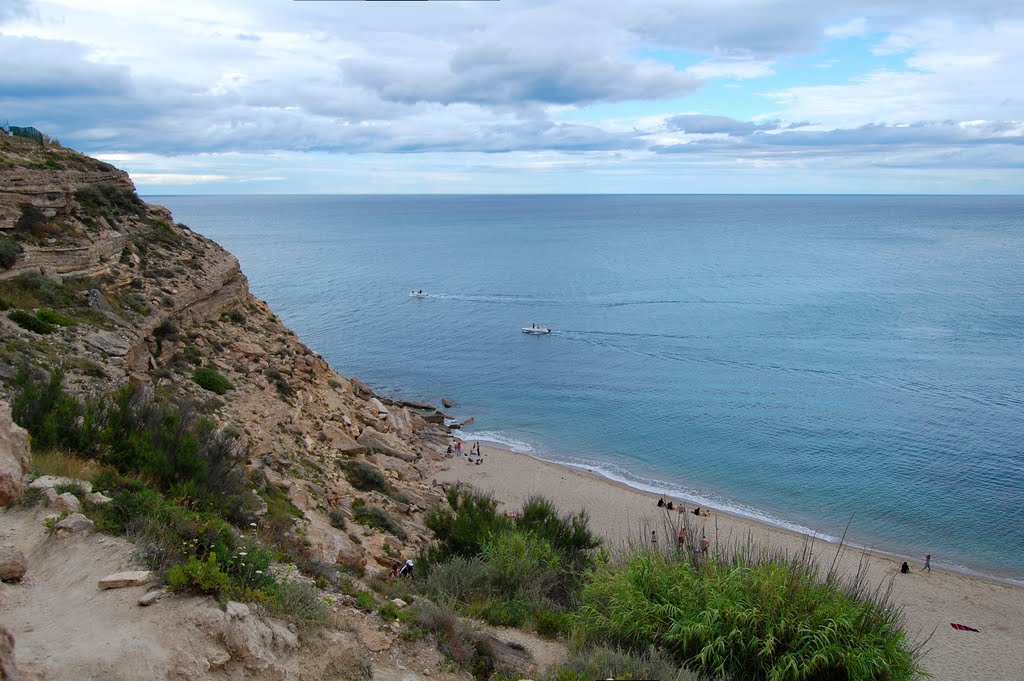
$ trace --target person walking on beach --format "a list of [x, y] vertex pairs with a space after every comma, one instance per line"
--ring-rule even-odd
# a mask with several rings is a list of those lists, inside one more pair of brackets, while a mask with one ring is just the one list
[[652, 547], [655, 552], [658, 548], [658, 542], [657, 538], [656, 533], [653, 529], [651, 532], [651, 537]]
[[701, 544], [701, 548], [702, 554], [706, 556], [709, 550], [709, 545], [710, 543], [706, 535], [702, 535]]
[[686, 527], [680, 527], [677, 534], [677, 544], [680, 548], [685, 545], [686, 537]]
[[922, 571], [926, 571], [930, 573], [931, 571], [931, 555], [926, 553], [924, 564]]

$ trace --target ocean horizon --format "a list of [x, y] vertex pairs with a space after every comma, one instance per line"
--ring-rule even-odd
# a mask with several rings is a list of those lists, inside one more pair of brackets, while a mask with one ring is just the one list
[[[175, 218], [236, 254], [253, 290], [311, 347], [345, 375], [358, 376], [384, 395], [436, 402], [450, 396], [457, 418], [476, 417], [463, 437], [496, 442], [540, 458], [588, 469], [638, 488], [727, 509], [763, 521], [832, 539], [846, 534], [851, 543], [918, 561], [931, 552], [935, 565], [1024, 583], [1024, 285], [1018, 272], [1024, 259], [1024, 196], [858, 195], [643, 195], [360, 195], [147, 196], [172, 210]], [[530, 336], [519, 330], [534, 323], [552, 326], [551, 335]], [[430, 297], [408, 296], [422, 288]]]

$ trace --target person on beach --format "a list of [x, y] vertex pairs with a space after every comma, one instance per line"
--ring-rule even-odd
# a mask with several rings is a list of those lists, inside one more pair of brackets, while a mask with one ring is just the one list
[[449, 444], [447, 448], [447, 450], [446, 454], [448, 458], [451, 458], [453, 454], [453, 449], [451, 444]]
[[681, 547], [685, 545], [686, 537], [686, 527], [680, 527], [677, 534], [677, 545]]
[[672, 501], [668, 501], [666, 504], [666, 509], [669, 511], [674, 510], [674, 506]]
[[462, 445], [461, 441], [457, 441], [455, 447], [457, 456], [461, 456], [462, 454]]
[[701, 544], [701, 548], [702, 554], [706, 556], [709, 550], [709, 545], [710, 543], [706, 535], [702, 535]]
[[651, 538], [652, 546], [654, 550], [657, 550], [658, 546], [658, 542], [657, 538], [656, 533], [653, 529], [651, 532]]
[[659, 507], [660, 508], [665, 506], [665, 503], [664, 498], [660, 498], [657, 503], [657, 507]]
[[930, 573], [931, 571], [931, 564], [930, 566], [931, 559], [931, 555], [927, 554], [925, 557], [924, 564], [922, 571], [926, 571]]
[[910, 569], [908, 564], [905, 560], [901, 565], [900, 569], [900, 573], [904, 574], [908, 574], [910, 571]]
[[699, 507], [697, 507], [692, 511], [695, 516], [701, 516], [701, 508]]

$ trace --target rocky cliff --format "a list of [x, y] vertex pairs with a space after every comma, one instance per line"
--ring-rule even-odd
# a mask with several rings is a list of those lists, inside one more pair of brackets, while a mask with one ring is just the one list
[[[62, 366], [66, 388], [85, 397], [129, 385], [188, 400], [222, 428], [236, 432], [245, 452], [243, 467], [255, 495], [259, 486], [269, 486], [286, 495], [298, 515], [290, 532], [310, 564], [340, 566], [358, 580], [387, 571], [429, 539], [423, 524], [424, 510], [443, 499], [443, 490], [431, 483], [431, 473], [450, 439], [442, 414], [429, 405], [404, 403], [378, 396], [358, 379], [341, 376], [291, 332], [265, 303], [253, 297], [236, 259], [216, 244], [175, 221], [166, 209], [141, 203], [126, 172], [59, 146], [41, 147], [31, 141], [0, 134], [0, 251], [5, 255], [0, 268], [0, 324], [0, 391], [10, 398], [12, 379], [20, 369], [46, 373]], [[312, 669], [293, 633], [286, 635], [239, 615], [193, 614], [183, 619], [221, 641], [210, 653], [193, 641], [191, 653], [177, 648], [165, 668], [104, 678], [152, 678], [181, 663], [180, 655], [192, 655], [186, 676], [193, 679], [217, 672], [217, 678], [299, 678], [298, 669]], [[396, 667], [392, 656], [402, 654], [396, 629], [344, 605], [353, 599], [340, 596], [333, 607], [358, 625], [356, 635], [329, 634], [309, 650], [324, 650], [323, 641], [345, 641], [380, 670]], [[37, 649], [17, 654], [34, 678], [57, 678], [73, 669], [103, 669], [102, 651], [94, 660], [70, 659], [65, 667], [47, 668], [46, 657]], [[286, 641], [278, 656], [240, 651], [222, 643], [242, 633], [224, 633], [232, 621], [258, 629], [253, 640]], [[347, 467], [358, 460], [383, 473], [393, 494], [355, 489], [346, 478]], [[354, 523], [353, 508], [371, 503], [399, 520], [401, 530], [386, 532]], [[59, 561], [60, 549], [47, 544], [38, 519], [21, 522], [38, 529], [28, 548], [49, 561]], [[197, 367], [207, 369], [226, 379], [229, 389], [218, 395], [195, 379]], [[71, 578], [53, 564], [44, 571], [60, 583]], [[442, 660], [435, 653], [422, 673], [436, 672]], [[82, 538], [84, 554], [98, 550]], [[15, 639], [38, 635], [15, 631]]]

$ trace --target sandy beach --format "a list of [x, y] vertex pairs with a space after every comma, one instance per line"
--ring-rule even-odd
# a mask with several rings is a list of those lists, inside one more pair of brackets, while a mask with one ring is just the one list
[[[587, 510], [592, 528], [613, 548], [629, 541], [650, 543], [653, 529], [662, 548], [673, 545], [677, 528], [684, 522], [692, 542], [705, 534], [712, 545], [751, 541], [795, 552], [802, 551], [811, 540], [810, 548], [819, 563], [830, 566], [839, 549], [838, 569], [851, 578], [865, 561], [870, 585], [884, 588], [893, 581], [893, 600], [904, 609], [907, 630], [914, 641], [926, 641], [923, 665], [933, 678], [942, 681], [1014, 680], [1024, 678], [1024, 587], [943, 570], [941, 556], [933, 556], [931, 573], [921, 571], [924, 556], [893, 557], [855, 548], [843, 547], [710, 508], [710, 517], [693, 516], [694, 504], [686, 504], [686, 514], [657, 507], [659, 497], [575, 468], [548, 463], [529, 456], [482, 444], [483, 464], [470, 464], [465, 456], [445, 460], [435, 475], [436, 482], [465, 482], [496, 497], [502, 510], [513, 511], [532, 495], [542, 495], [554, 501], [563, 511]], [[979, 629], [978, 633], [953, 629], [952, 622]], [[898, 574], [903, 559], [911, 565], [910, 574]], [[468, 452], [473, 442], [466, 440], [462, 450]]]

